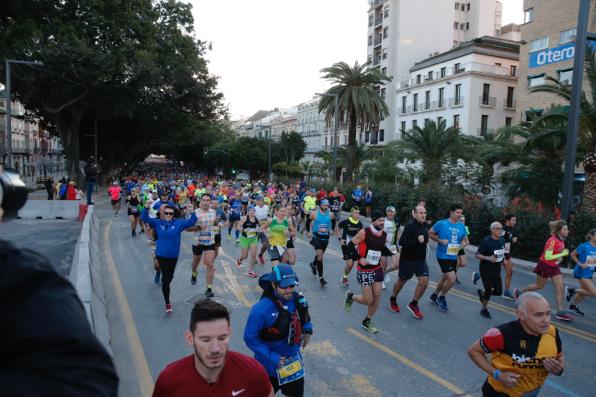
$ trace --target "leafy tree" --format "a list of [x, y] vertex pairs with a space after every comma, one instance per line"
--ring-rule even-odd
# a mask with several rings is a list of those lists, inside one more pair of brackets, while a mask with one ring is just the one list
[[[354, 148], [353, 155], [353, 171], [356, 179], [358, 179], [362, 165], [367, 161], [372, 159], [379, 152], [365, 143], [361, 142]], [[340, 169], [341, 166], [349, 155], [350, 149], [348, 145], [342, 145], [337, 148], [337, 157], [336, 161]]]
[[285, 158], [287, 162], [293, 162], [298, 161], [304, 157], [304, 153], [306, 149], [306, 143], [300, 134], [294, 131], [287, 132], [283, 131], [280, 140], [280, 145], [284, 154]]
[[[345, 161], [346, 171], [346, 182], [351, 182], [355, 166], [354, 161], [356, 154], [356, 134], [358, 125], [362, 129], [376, 128], [382, 117], [389, 115], [388, 107], [376, 89], [392, 79], [382, 74], [378, 68], [369, 68], [367, 63], [360, 66], [357, 61], [351, 68], [346, 62], [338, 62], [329, 67], [322, 69], [323, 78], [330, 81], [333, 85], [326, 93], [338, 96], [338, 121], [348, 123], [348, 142]], [[322, 96], [319, 103], [319, 112], [325, 112], [327, 125], [331, 125], [335, 115], [335, 98], [331, 96]]]

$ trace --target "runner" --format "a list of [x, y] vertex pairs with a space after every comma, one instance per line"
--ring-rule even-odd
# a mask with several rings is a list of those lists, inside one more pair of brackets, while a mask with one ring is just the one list
[[480, 314], [486, 318], [492, 318], [487, 306], [491, 296], [501, 296], [502, 292], [501, 265], [505, 258], [505, 251], [506, 243], [502, 235], [503, 226], [498, 222], [493, 222], [490, 226], [491, 234], [483, 239], [478, 248], [476, 254], [476, 258], [480, 261], [479, 266], [479, 272], [473, 272], [473, 284], [476, 285], [478, 280], [482, 279], [484, 291], [477, 289], [477, 293], [479, 297], [482, 307]]
[[361, 209], [363, 208], [363, 201], [364, 193], [361, 187], [361, 185], [357, 185], [357, 186], [352, 192], [352, 198], [354, 202], [354, 206], [355, 206]]
[[372, 222], [370, 226], [365, 229], [360, 230], [351, 240], [348, 248], [357, 259], [357, 280], [362, 288], [362, 295], [356, 295], [348, 289], [345, 299], [344, 305], [345, 311], [350, 311], [354, 301], [360, 304], [367, 306], [367, 315], [360, 325], [369, 332], [376, 334], [379, 330], [372, 324], [372, 319], [379, 306], [384, 276], [381, 264], [381, 256], [385, 253], [389, 254], [386, 245], [385, 247], [386, 234], [383, 230], [384, 218], [382, 211], [376, 210], [372, 215]]
[[353, 267], [354, 263], [358, 258], [353, 251], [348, 248], [353, 237], [363, 228], [363, 223], [359, 220], [360, 210], [358, 207], [352, 207], [348, 218], [339, 222], [338, 225], [338, 229], [336, 233], [340, 244], [343, 256], [343, 259], [346, 263], [341, 280], [341, 285], [347, 289], [349, 286], [349, 275]]
[[131, 226], [131, 236], [132, 238], [136, 237], [136, 230], [138, 219], [140, 215], [139, 206], [141, 202], [138, 197], [136, 188], [132, 188], [130, 196], [126, 197], [126, 204], [128, 204], [128, 214]]
[[[388, 261], [389, 257], [383, 256], [381, 262], [385, 276], [385, 281], [390, 282], [390, 279], [388, 273], [395, 271], [399, 268], [399, 252], [397, 246], [398, 233], [400, 228], [399, 222], [395, 220], [396, 211], [394, 206], [388, 206], [386, 209], [386, 216], [384, 220], [384, 227], [383, 229], [387, 234], [386, 246], [391, 254], [391, 265], [388, 267]], [[383, 289], [385, 289], [385, 282], [383, 282]]]
[[549, 279], [551, 279], [555, 288], [555, 297], [558, 311], [555, 315], [556, 318], [563, 321], [570, 321], [574, 318], [565, 313], [563, 305], [564, 288], [561, 270], [559, 264], [565, 256], [569, 256], [569, 251], [565, 246], [565, 240], [569, 234], [569, 230], [566, 222], [562, 220], [557, 220], [549, 223], [551, 236], [547, 241], [537, 264], [533, 271], [537, 275], [535, 283], [529, 285], [522, 290], [515, 289], [514, 294], [516, 300], [520, 293], [531, 291], [535, 291], [543, 289]]
[[[141, 216], [144, 222], [150, 226], [155, 232], [158, 238], [156, 242], [156, 256], [162, 276], [162, 290], [165, 302], [165, 308], [167, 314], [173, 311], [170, 301], [170, 284], [173, 278], [180, 250], [181, 234], [184, 230], [190, 228], [196, 223], [197, 219], [196, 215], [192, 211], [189, 219], [174, 219], [175, 209], [173, 205], [167, 204], [163, 212], [164, 216], [163, 220], [149, 218], [147, 209], [143, 210]], [[191, 208], [188, 209], [189, 213]]]
[[258, 258], [261, 264], [265, 263], [263, 255], [269, 248], [269, 243], [267, 235], [261, 228], [268, 223], [269, 219], [269, 215], [270, 207], [264, 204], [264, 198], [261, 194], [256, 197], [255, 214], [259, 224], [258, 237], [261, 243], [261, 249], [258, 255]]
[[286, 211], [286, 218], [290, 226], [290, 235], [286, 244], [287, 249], [284, 258], [283, 262], [293, 266], [296, 262], [296, 254], [294, 242], [296, 235], [297, 228], [296, 227], [296, 211], [292, 203], [289, 203], [285, 205]]
[[211, 199], [211, 209], [215, 210], [216, 216], [216, 225], [213, 229], [215, 234], [215, 256], [214, 260], [217, 259], [220, 247], [221, 247], [221, 233], [227, 221], [227, 218], [224, 210], [220, 207], [217, 199]]
[[[475, 365], [489, 375], [482, 388], [483, 397], [510, 397], [537, 396], [549, 374], [560, 376], [563, 372], [565, 363], [559, 331], [551, 324], [549, 303], [539, 294], [534, 292], [526, 292], [519, 297], [517, 313], [518, 320], [503, 324], [489, 330], [468, 349], [468, 355]], [[488, 353], [492, 355], [491, 361], [487, 357]]]
[[328, 245], [329, 239], [331, 233], [332, 221], [334, 218], [333, 214], [329, 211], [329, 201], [325, 199], [321, 201], [319, 210], [311, 213], [310, 216], [312, 232], [313, 237], [309, 243], [314, 247], [315, 253], [315, 258], [310, 265], [314, 276], [318, 273], [320, 285], [324, 287], [327, 283], [323, 276], [323, 259], [325, 251]]
[[426, 223], [426, 210], [423, 206], [418, 206], [412, 211], [413, 217], [412, 222], [405, 226], [400, 238], [399, 243], [401, 248], [400, 265], [398, 275], [398, 279], [394, 285], [392, 295], [390, 298], [390, 309], [394, 312], [401, 312], [397, 301], [397, 297], [404, 285], [415, 275], [418, 280], [413, 299], [407, 306], [408, 309], [416, 319], [422, 319], [423, 315], [419, 308], [418, 302], [422, 297], [428, 285], [429, 271], [426, 261], [427, 247], [429, 236]]
[[443, 274], [434, 291], [429, 298], [432, 304], [438, 307], [444, 312], [448, 311], [446, 296], [448, 292], [454, 284], [456, 277], [455, 272], [459, 250], [466, 245], [468, 241], [465, 226], [459, 222], [462, 215], [463, 209], [462, 204], [453, 204], [450, 208], [450, 214], [449, 218], [438, 222], [429, 230], [429, 237], [433, 240], [437, 242], [436, 255], [439, 265]]
[[281, 206], [279, 207], [275, 207], [274, 212], [274, 217], [266, 225], [270, 247], [268, 251], [272, 265], [275, 266], [281, 262], [287, 249], [287, 242], [290, 235], [294, 232], [293, 225], [286, 219], [285, 208]]
[[255, 353], [255, 357], [265, 368], [268, 374], [275, 393], [280, 389], [285, 396], [294, 397], [302, 397], [304, 393], [304, 368], [303, 359], [300, 349], [306, 347], [309, 342], [313, 332], [313, 325], [309, 315], [307, 302], [303, 295], [294, 290], [298, 280], [291, 266], [284, 264], [274, 266], [273, 272], [263, 275], [259, 280], [259, 285], [264, 291], [262, 297], [252, 308], [248, 317], [244, 333], [244, 340], [247, 346]]
[[[457, 272], [460, 267], [465, 267], [467, 264], [467, 260], [466, 255], [465, 248], [461, 247], [458, 253], [456, 269], [455, 268], [456, 278], [455, 283], [458, 284], [462, 284], [457, 276]], [[469, 237], [471, 233], [468, 226], [466, 224], [466, 219], [464, 215], [462, 215], [460, 219], [460, 221], [465, 227], [466, 232], [466, 236], [469, 240]]]
[[566, 287], [566, 298], [568, 303], [574, 295], [577, 295], [569, 307], [567, 311], [583, 316], [584, 314], [577, 305], [586, 297], [596, 297], [596, 288], [591, 280], [593, 278], [594, 268], [596, 264], [596, 229], [591, 229], [586, 237], [588, 241], [583, 243], [574, 250], [570, 256], [575, 263], [574, 277], [579, 280], [580, 288], [574, 289]]
[[211, 209], [211, 197], [209, 193], [205, 193], [200, 196], [199, 208], [194, 211], [197, 219], [196, 225], [188, 230], [194, 232], [193, 239], [192, 250], [193, 254], [191, 280], [192, 285], [196, 284], [198, 274], [197, 270], [202, 258], [203, 262], [206, 267], [206, 284], [205, 297], [210, 298], [215, 297], [212, 290], [215, 273], [215, 252], [216, 248], [215, 243], [215, 229], [218, 225], [215, 210]]
[[240, 230], [239, 245], [241, 249], [241, 256], [237, 259], [236, 264], [239, 268], [241, 265], [243, 260], [247, 258], [250, 251], [250, 256], [249, 269], [246, 275], [252, 278], [257, 278], [257, 275], [254, 271], [254, 266], [256, 261], [258, 242], [258, 228], [259, 226], [258, 221], [255, 215], [255, 207], [249, 204], [247, 213], [238, 223]]
[[229, 197], [229, 212], [228, 216], [229, 220], [228, 229], [228, 240], [231, 240], [231, 232], [233, 228], [234, 230], [236, 243], [240, 242], [239, 241], [239, 234], [238, 223], [242, 216], [242, 205], [240, 200], [236, 197], [234, 193], [231, 193]]
[[503, 230], [502, 234], [505, 240], [505, 259], [503, 263], [503, 266], [505, 270], [505, 289], [502, 297], [511, 300], [516, 300], [510, 291], [513, 269], [513, 263], [511, 259], [511, 251], [512, 245], [517, 243], [518, 239], [518, 235], [515, 228], [517, 219], [515, 215], [511, 214], [506, 214], [504, 219]]
[[273, 397], [274, 393], [266, 371], [255, 359], [229, 350], [232, 333], [230, 322], [230, 314], [226, 307], [217, 302], [209, 300], [198, 300], [192, 309], [190, 319], [190, 330], [185, 332], [185, 338], [188, 344], [193, 350], [193, 354], [170, 364], [159, 374], [152, 397], [175, 397], [198, 396], [225, 397], [231, 396], [248, 397]]
[[120, 208], [120, 203], [121, 199], [122, 189], [119, 185], [117, 181], [114, 181], [110, 187], [108, 189], [108, 195], [110, 196], [112, 208], [114, 212], [114, 217], [118, 217], [118, 212]]
[[315, 195], [316, 191], [312, 189], [308, 191], [307, 190], [307, 194], [304, 198], [302, 204], [302, 211], [306, 219], [305, 226], [307, 233], [307, 238], [311, 238], [312, 234], [311, 233], [311, 221], [312, 223], [311, 215], [316, 209], [317, 204]]
[[365, 206], [366, 214], [367, 217], [371, 217], [373, 205], [373, 200], [374, 196], [372, 191], [369, 186], [367, 186], [364, 198], [364, 202]]
[[[329, 193], [330, 208], [334, 216], [336, 222], [339, 222], [341, 219], [341, 212], [343, 205], [345, 202], [345, 197], [339, 192], [337, 187], [334, 187], [333, 191]], [[335, 230], [335, 225], [334, 228]]]

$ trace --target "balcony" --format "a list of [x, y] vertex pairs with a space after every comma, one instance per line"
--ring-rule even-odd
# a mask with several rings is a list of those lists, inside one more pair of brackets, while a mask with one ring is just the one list
[[451, 108], [462, 107], [464, 106], [464, 97], [460, 97], [462, 96], [458, 97], [453, 97], [449, 99], [449, 105]]
[[376, 34], [374, 40], [374, 47], [376, 47], [382, 44], [382, 34]]
[[483, 95], [479, 97], [479, 105], [482, 107], [492, 108], [496, 106], [496, 97], [485, 96]]
[[381, 56], [375, 56], [373, 60], [373, 66], [381, 65], [380, 64], [381, 60]]
[[477, 135], [481, 136], [485, 137], [483, 136], [491, 135], [495, 133], [495, 131], [494, 129], [482, 128], [478, 128], [477, 131]]
[[433, 101], [433, 109], [445, 109], [446, 107], [446, 101], [444, 100]]
[[504, 106], [504, 110], [515, 111], [516, 109], [516, 101], [513, 99], [506, 99], [505, 98], [503, 108]]
[[374, 26], [376, 27], [380, 25], [382, 25], [383, 21], [383, 15], [381, 14], [379, 14], [375, 16]]

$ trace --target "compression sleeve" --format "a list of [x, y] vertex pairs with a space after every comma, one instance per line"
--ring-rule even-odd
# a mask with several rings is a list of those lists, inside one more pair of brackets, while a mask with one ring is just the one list
[[553, 251], [551, 250], [547, 250], [545, 253], [545, 259], [550, 261], [551, 260], [555, 260], [563, 257], [567, 255], [565, 252], [562, 252], [558, 254], [553, 254]]

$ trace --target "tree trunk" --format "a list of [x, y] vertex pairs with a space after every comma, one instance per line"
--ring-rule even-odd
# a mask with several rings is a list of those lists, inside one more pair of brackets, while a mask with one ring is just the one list
[[585, 157], [584, 162], [584, 167], [586, 175], [586, 181], [584, 186], [582, 204], [582, 208], [590, 211], [596, 214], [596, 147], [592, 147]]
[[82, 171], [79, 164], [79, 132], [80, 126], [83, 116], [83, 112], [70, 112], [68, 119], [61, 115], [57, 115], [55, 118], [56, 123], [63, 146], [66, 159], [66, 171], [70, 179], [76, 182], [78, 186], [83, 186], [84, 180]]
[[348, 146], [346, 152], [347, 156], [346, 161], [346, 174], [344, 182], [351, 183], [353, 179], [354, 160], [356, 147], [356, 135], [357, 121], [354, 112], [351, 112], [350, 115], [349, 125]]

